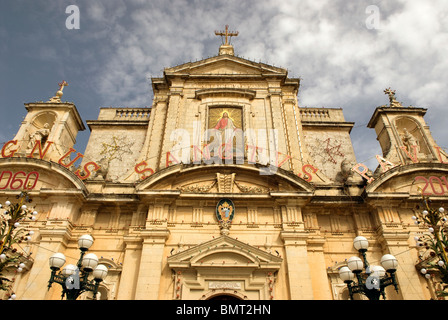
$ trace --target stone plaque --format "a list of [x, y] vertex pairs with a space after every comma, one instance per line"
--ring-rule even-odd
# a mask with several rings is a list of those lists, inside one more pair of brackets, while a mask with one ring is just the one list
[[240, 282], [222, 281], [213, 281], [209, 282], [209, 289], [228, 289], [241, 290], [241, 284]]

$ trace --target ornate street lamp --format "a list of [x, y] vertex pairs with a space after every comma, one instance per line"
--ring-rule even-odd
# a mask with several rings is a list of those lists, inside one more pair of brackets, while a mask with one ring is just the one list
[[[339, 273], [340, 277], [346, 284], [349, 291], [350, 298], [353, 300], [353, 295], [359, 293], [364, 295], [371, 300], [379, 300], [381, 296], [385, 299], [385, 294], [384, 289], [392, 284], [398, 294], [398, 284], [396, 281], [395, 274], [398, 264], [397, 260], [393, 255], [387, 254], [381, 258], [381, 266], [369, 266], [366, 256], [366, 252], [368, 248], [368, 241], [365, 237], [359, 236], [354, 239], [354, 247], [362, 256], [363, 260], [356, 256], [351, 257], [347, 261], [347, 266], [340, 268]], [[364, 265], [366, 271], [363, 273]], [[355, 277], [357, 282], [354, 281]]]
[[[85, 254], [93, 243], [93, 238], [89, 235], [82, 235], [78, 241], [78, 246], [81, 252], [81, 254], [76, 266], [72, 264], [66, 265], [59, 273], [60, 268], [65, 264], [66, 260], [65, 256], [61, 253], [56, 253], [50, 257], [49, 261], [51, 270], [52, 270], [49, 282], [48, 289], [52, 286], [53, 283], [59, 283], [62, 287], [62, 300], [65, 294], [67, 300], [76, 300], [83, 292], [88, 291], [93, 292], [93, 299], [95, 299], [97, 294], [100, 282], [103, 281], [106, 276], [108, 271], [106, 266], [101, 264], [98, 265], [98, 259], [96, 255], [92, 253]], [[93, 280], [88, 280], [89, 274], [93, 274]]]

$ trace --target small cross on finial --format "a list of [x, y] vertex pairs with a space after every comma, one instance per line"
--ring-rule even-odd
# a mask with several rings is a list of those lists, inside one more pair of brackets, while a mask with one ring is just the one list
[[229, 32], [228, 28], [230, 27], [227, 24], [225, 27], [225, 31], [215, 31], [215, 35], [219, 36], [223, 36], [225, 37], [225, 41], [224, 45], [229, 45], [229, 38], [231, 38], [233, 36], [238, 36], [239, 32], [237, 30], [236, 32], [234, 31]]
[[390, 106], [393, 107], [398, 107], [402, 105], [396, 100], [395, 95], [396, 90], [392, 90], [390, 87], [386, 89], [383, 92], [389, 96]]
[[49, 102], [55, 102], [59, 103], [61, 102], [60, 98], [61, 98], [63, 94], [63, 90], [65, 86], [68, 86], [68, 83], [64, 80], [60, 83], [58, 83], [59, 87], [59, 88], [54, 97], [50, 98]]
[[68, 86], [68, 83], [64, 80], [60, 83], [57, 84], [60, 86], [59, 91], [63, 91], [63, 88], [66, 86]]

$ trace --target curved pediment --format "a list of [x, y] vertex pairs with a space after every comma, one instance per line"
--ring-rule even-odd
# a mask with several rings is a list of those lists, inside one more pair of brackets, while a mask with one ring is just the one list
[[382, 174], [366, 187], [366, 193], [369, 198], [385, 196], [398, 197], [411, 197], [424, 195], [436, 196], [440, 196], [448, 194], [448, 164], [434, 163], [419, 163], [395, 167]]
[[280, 168], [274, 174], [268, 175], [263, 175], [263, 171], [258, 166], [248, 165], [186, 165], [178, 164], [164, 169], [150, 176], [136, 186], [136, 190], [141, 194], [153, 191], [162, 193], [180, 195], [199, 194], [203, 195], [210, 194], [232, 194], [233, 196], [256, 195], [269, 197], [274, 196], [279, 196], [288, 194], [292, 196], [311, 196], [314, 192], [314, 188], [311, 184], [300, 178]]
[[57, 192], [60, 190], [66, 192], [70, 190], [82, 195], [87, 195], [87, 190], [82, 180], [69, 170], [61, 165], [54, 162], [31, 158], [2, 158], [0, 161], [0, 191], [7, 192], [21, 190], [36, 191]]

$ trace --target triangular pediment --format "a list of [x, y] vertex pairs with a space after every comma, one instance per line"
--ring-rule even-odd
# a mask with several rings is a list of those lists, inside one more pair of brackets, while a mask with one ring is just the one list
[[221, 236], [188, 249], [179, 252], [168, 257], [168, 265], [172, 268], [189, 268], [193, 267], [197, 268], [202, 267], [232, 267], [245, 268], [250, 267], [255, 268], [274, 269], [278, 269], [283, 260], [282, 258], [226, 235]]
[[165, 75], [169, 76], [182, 75], [200, 76], [201, 75], [205, 76], [218, 75], [252, 75], [250, 76], [259, 75], [272, 75], [287, 76], [287, 70], [285, 69], [261, 63], [254, 62], [243, 58], [229, 55], [222, 55], [194, 62], [187, 63], [174, 67], [165, 69]]

